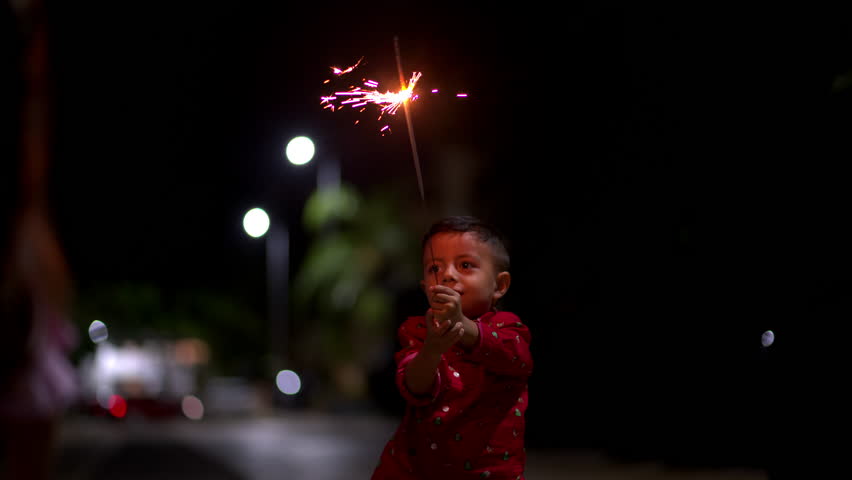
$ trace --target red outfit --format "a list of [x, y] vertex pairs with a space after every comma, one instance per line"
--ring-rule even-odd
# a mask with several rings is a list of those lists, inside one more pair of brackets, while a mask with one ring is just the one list
[[395, 434], [384, 450], [371, 480], [458, 479], [488, 478], [522, 480], [526, 457], [524, 446], [525, 413], [528, 399], [527, 380], [532, 370], [533, 363], [529, 350], [530, 332], [515, 314], [507, 312], [490, 312], [475, 321], [479, 328], [478, 344], [468, 350], [456, 344], [441, 357], [431, 395], [416, 396], [407, 389], [404, 379], [406, 367], [423, 346], [427, 331], [424, 317], [409, 317], [397, 331], [403, 348], [394, 355], [397, 366], [396, 384], [407, 403], [405, 415]]

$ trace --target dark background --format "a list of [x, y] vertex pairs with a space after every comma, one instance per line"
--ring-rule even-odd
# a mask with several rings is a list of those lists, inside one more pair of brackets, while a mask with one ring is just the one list
[[[604, 447], [624, 457], [653, 456], [698, 463], [762, 464], [792, 442], [791, 429], [821, 405], [823, 337], [839, 331], [841, 237], [846, 199], [842, 167], [849, 157], [850, 92], [839, 79], [852, 69], [849, 26], [841, 13], [758, 8], [638, 6], [607, 3], [471, 5], [424, 3], [391, 6], [333, 3], [261, 5], [236, 2], [50, 2], [56, 128], [51, 181], [52, 210], [78, 286], [106, 282], [154, 282], [168, 292], [199, 286], [245, 292], [263, 291], [263, 251], [249, 244], [239, 226], [243, 212], [260, 201], [275, 202], [292, 224], [298, 224], [300, 206], [313, 187], [315, 170], [282, 167], [281, 150], [286, 138], [307, 133], [341, 161], [342, 180], [364, 189], [407, 183], [416, 198], [417, 186], [403, 118], [395, 118], [394, 134], [383, 137], [332, 116], [318, 102], [330, 65], [345, 66], [364, 56], [385, 85], [396, 78], [392, 38], [399, 35], [405, 69], [424, 71], [423, 87], [470, 92], [469, 99], [425, 98], [412, 109], [429, 204], [440, 204], [444, 179], [430, 161], [447, 144], [475, 150], [482, 164], [464, 188], [472, 206], [465, 211], [495, 221], [511, 240], [514, 283], [505, 304], [531, 325], [536, 369], [531, 381], [528, 444], [540, 448]], [[377, 402], [392, 411], [399, 407], [391, 384], [376, 388]], [[395, 306], [402, 316], [423, 307], [414, 289]], [[294, 264], [308, 242], [297, 229], [292, 232]], [[761, 334], [771, 328], [778, 338], [772, 348], [761, 348]]]

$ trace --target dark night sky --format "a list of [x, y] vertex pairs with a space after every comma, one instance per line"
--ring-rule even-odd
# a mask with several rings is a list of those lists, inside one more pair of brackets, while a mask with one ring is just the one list
[[[257, 203], [305, 199], [314, 180], [314, 167], [298, 170], [281, 161], [282, 142], [296, 134], [310, 134], [342, 160], [343, 180], [365, 188], [392, 182], [409, 182], [413, 196], [417, 189], [403, 122], [390, 137], [367, 134], [319, 109], [318, 98], [330, 65], [342, 66], [364, 55], [370, 68], [395, 76], [392, 38], [399, 34], [406, 70], [423, 70], [423, 84], [472, 94], [467, 100], [423, 100], [414, 114], [428, 197], [442, 176], [430, 169], [431, 154], [451, 143], [479, 152], [484, 167], [469, 186], [475, 213], [495, 219], [513, 241], [514, 285], [507, 305], [529, 319], [539, 360], [532, 386], [542, 419], [531, 409], [531, 432], [557, 426], [576, 433], [563, 443], [606, 443], [607, 427], [640, 438], [645, 428], [661, 429], [668, 446], [730, 434], [732, 443], [752, 441], [744, 432], [760, 412], [781, 412], [774, 398], [781, 369], [795, 363], [794, 345], [805, 346], [836, 312], [841, 196], [838, 158], [849, 158], [842, 130], [849, 127], [849, 91], [831, 94], [832, 80], [852, 67], [841, 46], [850, 44], [849, 29], [835, 18], [788, 11], [670, 9], [617, 5], [547, 7], [528, 3], [502, 8], [418, 3], [370, 18], [333, 6], [250, 6], [237, 2], [199, 2], [193, 6], [165, 3], [53, 2], [55, 79], [57, 90], [57, 133], [51, 194], [58, 225], [78, 282], [147, 281], [175, 289], [195, 285], [226, 289], [262, 277], [262, 251], [239, 230], [242, 212]], [[775, 351], [760, 351], [760, 334], [771, 327], [779, 337]], [[602, 415], [611, 423], [601, 430], [589, 421]]]

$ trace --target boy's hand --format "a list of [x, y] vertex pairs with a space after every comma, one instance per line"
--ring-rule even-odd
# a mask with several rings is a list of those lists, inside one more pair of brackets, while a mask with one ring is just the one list
[[464, 317], [461, 306], [461, 295], [456, 291], [449, 287], [441, 285], [434, 285], [429, 287], [430, 294], [429, 299], [430, 306], [436, 318], [440, 321], [448, 321], [453, 324], [458, 323], [463, 321]]
[[464, 330], [461, 322], [453, 323], [447, 320], [441, 321], [437, 319], [433, 313], [433, 309], [429, 309], [426, 314], [426, 323], [427, 333], [423, 348], [433, 354], [441, 355], [448, 350], [464, 336]]

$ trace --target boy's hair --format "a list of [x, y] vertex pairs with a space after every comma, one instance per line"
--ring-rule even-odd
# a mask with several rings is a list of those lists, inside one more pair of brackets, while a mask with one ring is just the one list
[[463, 233], [470, 232], [475, 234], [480, 241], [490, 246], [493, 254], [497, 272], [509, 271], [510, 265], [510, 258], [507, 250], [505, 237], [493, 226], [475, 217], [469, 216], [450, 216], [435, 222], [424, 236], [422, 242], [421, 251], [425, 249], [430, 239], [438, 233]]

